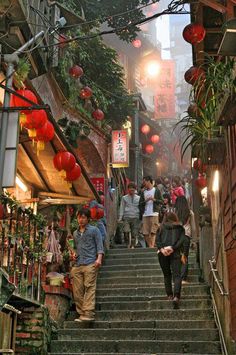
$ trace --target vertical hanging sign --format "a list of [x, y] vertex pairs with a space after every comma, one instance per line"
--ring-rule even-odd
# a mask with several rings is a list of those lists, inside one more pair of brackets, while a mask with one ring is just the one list
[[129, 139], [128, 130], [114, 130], [116, 131], [112, 131], [112, 164], [113, 168], [129, 167]]

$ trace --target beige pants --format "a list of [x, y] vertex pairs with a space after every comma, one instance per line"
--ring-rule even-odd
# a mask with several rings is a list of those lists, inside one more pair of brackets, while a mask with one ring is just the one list
[[95, 301], [96, 283], [98, 270], [93, 263], [89, 265], [83, 265], [72, 268], [71, 273], [73, 291], [73, 295], [76, 307], [76, 310], [80, 316], [81, 315], [86, 316], [90, 318], [93, 318], [95, 314], [94, 309], [95, 311]]

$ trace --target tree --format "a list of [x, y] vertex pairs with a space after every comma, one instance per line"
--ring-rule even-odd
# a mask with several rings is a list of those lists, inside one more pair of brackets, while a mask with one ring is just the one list
[[[108, 26], [114, 29], [118, 29], [122, 28], [128, 24], [144, 19], [145, 17], [143, 10], [146, 6], [160, 1], [158, 0], [114, 0], [116, 1], [108, 0], [60, 0], [59, 2], [63, 3], [66, 6], [74, 11], [79, 15], [83, 17], [86, 22], [90, 22], [89, 25], [90, 28], [99, 27], [102, 23], [106, 22]], [[136, 25], [122, 31], [116, 31], [117, 34], [121, 39], [129, 42], [135, 39], [140, 28]]]

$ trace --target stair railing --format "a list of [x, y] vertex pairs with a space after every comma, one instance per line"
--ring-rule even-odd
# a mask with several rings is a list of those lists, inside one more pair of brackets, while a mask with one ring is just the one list
[[[225, 340], [224, 333], [222, 328], [217, 306], [213, 292], [211, 286], [210, 288], [210, 293], [212, 301], [213, 307], [214, 317], [217, 327], [219, 331], [220, 340], [222, 352], [224, 355], [228, 355], [228, 352]], [[212, 260], [209, 260], [210, 268], [210, 270], [213, 276], [213, 278], [218, 288], [221, 295], [224, 296], [228, 296], [228, 292], [225, 291], [221, 279], [219, 279], [217, 267], [216, 269], [215, 264], [215, 260], [213, 256]]]

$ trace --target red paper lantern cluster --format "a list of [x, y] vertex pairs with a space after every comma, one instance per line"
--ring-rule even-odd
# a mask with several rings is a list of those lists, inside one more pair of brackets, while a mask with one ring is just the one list
[[74, 167], [76, 163], [76, 161], [74, 155], [67, 151], [61, 151], [63, 152], [59, 152], [54, 156], [53, 163], [55, 168], [60, 172], [61, 176], [66, 177], [66, 173], [69, 171], [71, 171]]
[[141, 127], [141, 132], [144, 134], [148, 134], [150, 131], [150, 126], [146, 124]]
[[32, 112], [26, 115], [26, 119], [25, 123], [22, 124], [24, 127], [28, 129], [28, 134], [30, 138], [35, 138], [36, 136], [36, 129], [42, 128], [45, 124], [47, 120], [47, 115], [45, 111], [43, 110], [33, 110]]
[[200, 24], [198, 23], [193, 23], [186, 26], [183, 31], [183, 37], [187, 42], [192, 44], [194, 45], [200, 43], [205, 38], [206, 32], [205, 28]]
[[153, 145], [149, 144], [147, 146], [146, 144], [145, 150], [147, 154], [152, 154], [154, 150], [154, 149]]
[[98, 121], [102, 121], [104, 118], [104, 114], [102, 110], [98, 109], [96, 109], [96, 110], [92, 112], [92, 117]]
[[203, 175], [199, 175], [199, 176], [196, 180], [195, 182], [196, 186], [200, 189], [202, 189], [206, 187], [207, 187], [207, 181], [205, 176]]
[[151, 141], [153, 144], [157, 144], [159, 142], [160, 138], [158, 135], [152, 135], [151, 137]]
[[69, 70], [69, 74], [73, 77], [76, 78], [80, 78], [84, 73], [82, 68], [80, 66], [76, 65], [72, 66]]
[[81, 169], [80, 167], [76, 162], [75, 165], [72, 170], [66, 172], [66, 176], [65, 180], [67, 181], [69, 186], [71, 186], [72, 182], [78, 179], [81, 175]]
[[203, 69], [195, 66], [192, 66], [186, 71], [184, 77], [186, 82], [192, 85], [193, 85], [197, 82], [202, 81], [205, 79], [205, 73]]
[[83, 99], [89, 99], [92, 95], [93, 93], [90, 87], [86, 86], [85, 87], [81, 89], [80, 93], [80, 97]]
[[45, 146], [45, 143], [50, 141], [53, 139], [55, 132], [54, 127], [50, 121], [46, 121], [46, 122], [42, 128], [36, 129], [36, 135], [35, 139], [37, 142], [37, 153], [38, 155], [39, 151], [44, 150]]

